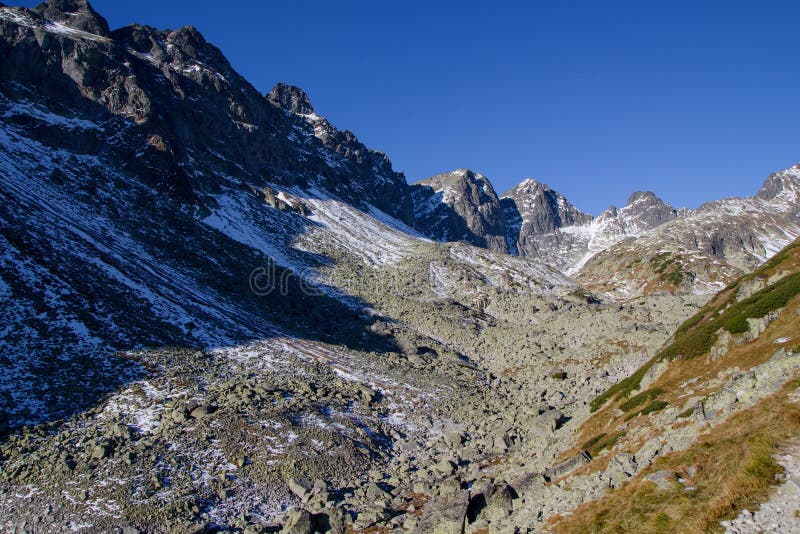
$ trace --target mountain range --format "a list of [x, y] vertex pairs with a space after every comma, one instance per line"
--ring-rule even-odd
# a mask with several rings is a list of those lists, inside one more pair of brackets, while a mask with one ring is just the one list
[[[0, 393], [0, 525], [9, 530], [71, 529], [141, 531], [325, 532], [386, 531], [461, 532], [539, 530], [551, 519], [576, 507], [622, 481], [613, 463], [599, 477], [603, 489], [555, 484], [568, 452], [574, 465], [592, 458], [571, 449], [597, 417], [609, 417], [624, 399], [617, 397], [593, 417], [593, 401], [641, 369], [666, 368], [653, 358], [694, 313], [717, 328], [706, 304], [721, 289], [744, 302], [793, 277], [800, 226], [800, 165], [772, 174], [753, 197], [711, 201], [696, 209], [673, 208], [651, 192], [635, 192], [624, 207], [589, 216], [541, 181], [527, 180], [499, 196], [486, 176], [461, 168], [410, 185], [386, 157], [319, 115], [302, 89], [281, 83], [264, 95], [235, 71], [220, 51], [191, 26], [169, 31], [136, 24], [113, 30], [86, 0], [48, 0], [33, 9], [0, 6]], [[777, 339], [793, 336], [788, 298], [755, 330]], [[734, 329], [735, 340], [714, 330], [713, 336], [736, 346], [765, 342]], [[720, 385], [705, 376], [703, 394]], [[642, 391], [661, 375], [650, 371]], [[675, 437], [672, 448], [691, 445]]]

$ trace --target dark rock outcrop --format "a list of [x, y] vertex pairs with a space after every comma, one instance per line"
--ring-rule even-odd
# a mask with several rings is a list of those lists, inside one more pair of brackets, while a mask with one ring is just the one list
[[[563, 227], [585, 224], [592, 220], [591, 216], [582, 212], [570, 204], [566, 198], [546, 185], [535, 180], [527, 179], [503, 195], [501, 201], [504, 210], [507, 228], [507, 239], [511, 250], [523, 256], [537, 256], [541, 245], [535, 237], [550, 234]], [[556, 243], [550, 245], [558, 245], [559, 237], [555, 238]]]
[[[402, 174], [395, 172], [385, 154], [365, 148], [351, 132], [338, 130], [319, 116], [305, 117], [313, 109], [302, 91], [280, 83], [267, 99], [235, 71], [219, 49], [209, 43], [192, 25], [171, 32], [133, 24], [110, 32], [104, 19], [84, 0], [52, 0], [32, 10], [12, 8], [0, 18], [0, 55], [0, 83], [3, 93], [15, 100], [35, 100], [81, 118], [109, 121], [126, 130], [125, 138], [115, 136], [116, 143], [103, 143], [101, 139], [73, 140], [88, 148], [100, 146], [114, 158], [123, 161], [159, 190], [174, 192], [190, 204], [218, 191], [224, 180], [219, 176], [235, 176], [258, 187], [270, 183], [324, 188], [345, 201], [366, 209], [368, 203], [409, 224], [413, 216], [410, 189]], [[81, 32], [63, 31], [55, 22]]]
[[493, 250], [504, 252], [508, 250], [505, 237], [505, 220], [500, 202], [491, 184], [485, 176], [466, 169], [459, 169], [423, 180], [413, 185], [413, 195], [416, 227], [419, 231], [436, 240], [443, 241], [463, 241]]
[[267, 99], [274, 104], [289, 112], [297, 114], [312, 114], [314, 110], [307, 95], [302, 89], [282, 83], [277, 83], [267, 96]]
[[648, 191], [644, 192], [639, 191], [632, 194], [627, 201], [625, 208], [621, 210], [625, 225], [634, 227], [639, 231], [652, 229], [678, 217], [677, 211], [670, 205], [659, 198], [652, 192]]
[[773, 201], [777, 199], [800, 201], [800, 163], [783, 171], [771, 174], [766, 180], [756, 195], [757, 198], [769, 201]]
[[87, 0], [47, 0], [32, 10], [46, 19], [63, 24], [70, 28], [105, 37], [110, 37], [110, 30], [107, 21], [93, 9]]

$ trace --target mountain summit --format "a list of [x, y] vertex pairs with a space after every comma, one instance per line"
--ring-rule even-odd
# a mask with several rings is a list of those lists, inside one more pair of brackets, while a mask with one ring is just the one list
[[463, 241], [492, 250], [504, 252], [508, 250], [505, 238], [505, 221], [500, 202], [489, 180], [484, 176], [468, 169], [458, 169], [453, 171], [437, 175], [414, 184], [413, 193], [416, 227], [425, 234], [439, 241]]
[[308, 97], [304, 91], [300, 88], [282, 83], [277, 83], [267, 96], [267, 99], [274, 104], [289, 112], [297, 114], [306, 115], [313, 113], [314, 110]]
[[62, 24], [66, 27], [105, 37], [111, 37], [109, 26], [106, 20], [94, 10], [87, 0], [48, 0], [35, 7], [33, 11], [39, 14], [45, 19], [53, 22]]

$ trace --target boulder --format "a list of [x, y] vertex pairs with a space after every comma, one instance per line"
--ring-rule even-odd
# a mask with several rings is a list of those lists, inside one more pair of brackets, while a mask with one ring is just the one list
[[284, 517], [282, 523], [282, 528], [281, 532], [287, 534], [309, 534], [312, 532], [311, 517], [310, 513], [304, 510], [295, 509], [288, 512]]
[[535, 420], [534, 425], [536, 429], [543, 432], [552, 434], [558, 427], [564, 417], [563, 413], [558, 410], [548, 410], [538, 416]]
[[302, 500], [306, 499], [311, 492], [313, 485], [310, 481], [304, 478], [291, 478], [287, 481], [287, 485], [290, 491], [297, 497]]
[[499, 523], [508, 518], [513, 511], [514, 507], [513, 501], [519, 497], [514, 489], [508, 484], [496, 487], [486, 500], [486, 504], [484, 508], [480, 513], [480, 517], [494, 524]]
[[661, 470], [644, 476], [644, 480], [652, 482], [661, 490], [666, 490], [671, 488], [672, 484], [676, 481], [676, 477], [674, 473], [668, 470]]
[[469, 500], [467, 492], [462, 490], [456, 492], [439, 495], [430, 499], [422, 509], [414, 532], [437, 534], [449, 534], [462, 532], [466, 517]]

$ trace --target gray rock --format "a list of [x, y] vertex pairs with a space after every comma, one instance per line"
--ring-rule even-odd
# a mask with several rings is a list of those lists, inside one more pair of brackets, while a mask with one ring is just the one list
[[95, 459], [104, 459], [108, 457], [112, 454], [113, 450], [112, 445], [106, 443], [102, 443], [95, 446], [92, 450], [91, 457]]
[[548, 410], [538, 416], [535, 421], [534, 424], [537, 430], [540, 430], [549, 433], [554, 433], [563, 419], [565, 414], [558, 410]]
[[493, 524], [500, 524], [510, 516], [514, 509], [514, 500], [518, 498], [516, 491], [510, 485], [504, 485], [496, 487], [486, 500], [486, 506], [480, 513], [480, 518], [488, 521]]
[[464, 490], [432, 497], [422, 509], [415, 532], [435, 534], [449, 534], [461, 532], [465, 523], [468, 504], [468, 494]]
[[295, 509], [287, 513], [284, 517], [281, 523], [283, 528], [282, 528], [281, 532], [289, 534], [310, 534], [312, 531], [311, 515], [308, 511]]
[[618, 470], [630, 476], [636, 474], [638, 467], [633, 454], [625, 452], [614, 455], [609, 465], [608, 470]]
[[287, 485], [290, 491], [301, 500], [305, 499], [311, 492], [313, 485], [309, 480], [302, 478], [291, 478], [287, 481]]
[[644, 476], [644, 480], [652, 482], [661, 490], [666, 490], [671, 488], [672, 484], [676, 481], [676, 477], [674, 473], [668, 470], [661, 470]]
[[414, 206], [417, 229], [432, 238], [441, 241], [465, 241], [478, 246], [502, 252], [507, 252], [505, 219], [500, 202], [491, 184], [485, 176], [466, 169], [459, 169], [454, 171], [438, 175], [416, 183], [413, 187]]
[[584, 451], [571, 457], [564, 461], [550, 467], [546, 469], [542, 475], [548, 481], [556, 480], [591, 462], [591, 457], [588, 452]]

